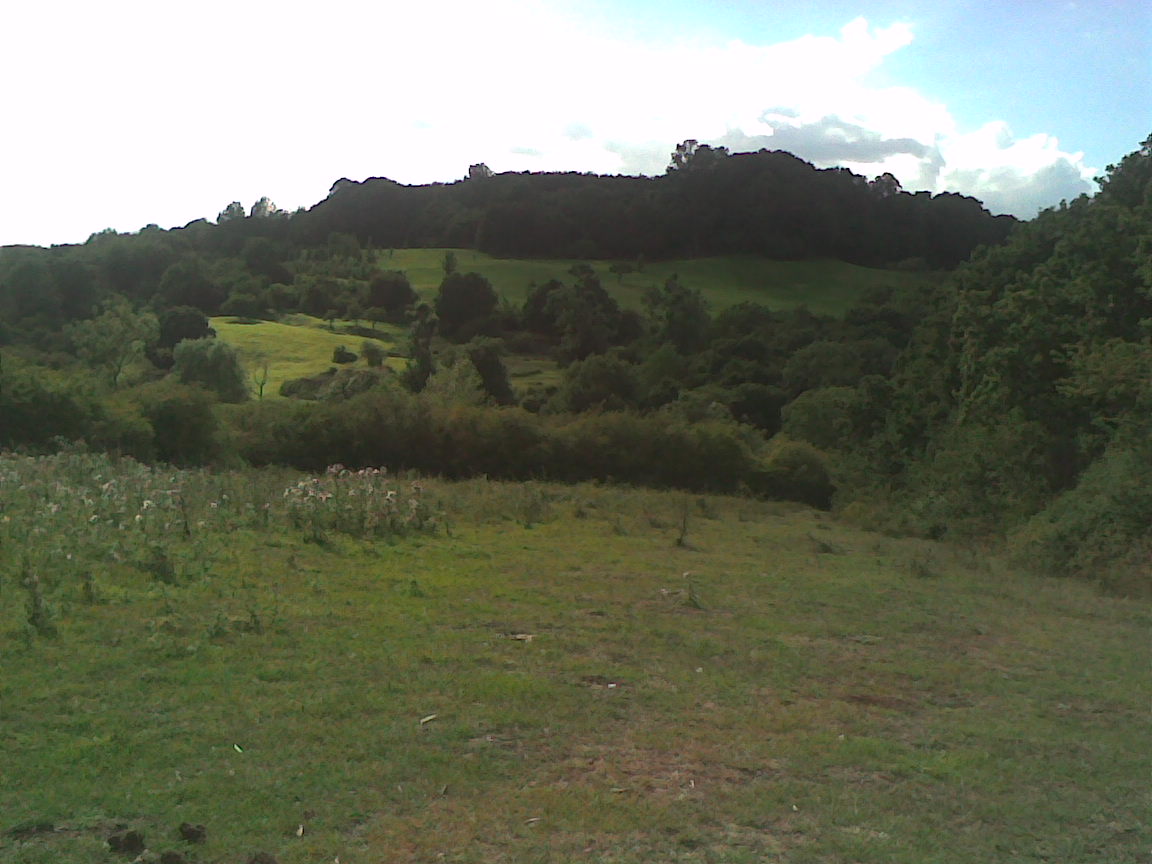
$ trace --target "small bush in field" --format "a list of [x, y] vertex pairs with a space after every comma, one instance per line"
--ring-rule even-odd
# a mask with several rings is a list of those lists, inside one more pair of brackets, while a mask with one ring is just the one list
[[347, 364], [355, 362], [359, 356], [342, 345], [336, 347], [333, 351], [332, 362], [339, 364]]
[[830, 506], [834, 489], [824, 455], [818, 450], [807, 443], [792, 441], [782, 441], [774, 445], [766, 458], [763, 473], [763, 486], [770, 496], [805, 503], [815, 507], [826, 509]]

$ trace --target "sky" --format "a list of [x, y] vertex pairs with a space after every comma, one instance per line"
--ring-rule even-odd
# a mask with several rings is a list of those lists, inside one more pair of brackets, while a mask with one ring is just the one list
[[738, 151], [784, 149], [821, 167], [846, 166], [870, 178], [890, 171], [907, 190], [951, 191], [978, 197], [991, 211], [1025, 217], [1095, 189], [1093, 180], [1152, 134], [1152, 4], [1145, 0], [918, 0], [485, 0], [431, 0], [403, 3], [356, 0], [207, 0], [181, 4], [144, 0], [42, 0], [9, 4], [0, 14], [0, 245], [77, 243], [105, 228], [131, 233], [151, 223], [167, 228], [215, 216], [234, 200], [248, 207], [264, 195], [288, 211], [318, 203], [336, 180], [384, 176], [403, 183], [453, 182], [479, 161], [493, 170], [660, 174], [677, 143], [689, 138]]

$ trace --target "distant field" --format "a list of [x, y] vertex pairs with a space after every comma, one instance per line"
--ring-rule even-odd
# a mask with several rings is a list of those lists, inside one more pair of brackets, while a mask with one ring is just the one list
[[[304, 315], [293, 315], [281, 322], [240, 323], [237, 319], [225, 316], [212, 318], [210, 322], [220, 339], [236, 347], [251, 377], [259, 374], [264, 362], [268, 361], [268, 379], [264, 394], [265, 398], [278, 397], [281, 384], [288, 380], [318, 374], [333, 366], [332, 355], [334, 350], [341, 345], [358, 354], [364, 338], [330, 331], [324, 321]], [[380, 335], [388, 337], [378, 341], [385, 350], [391, 350], [403, 343], [402, 329], [383, 324], [377, 327]], [[404, 361], [392, 357], [387, 363], [394, 368], [404, 368]], [[361, 357], [349, 368], [367, 368]]]
[[[687, 286], [699, 289], [708, 297], [714, 312], [742, 302], [760, 303], [776, 309], [789, 309], [803, 304], [819, 314], [842, 315], [862, 293], [874, 287], [931, 284], [939, 280], [939, 274], [903, 272], [862, 267], [837, 261], [775, 261], [747, 256], [648, 262], [643, 272], [629, 274], [621, 281], [608, 271], [612, 261], [589, 262], [599, 274], [603, 283], [625, 307], [639, 308], [644, 291], [676, 273]], [[457, 256], [459, 270], [479, 272], [487, 277], [501, 295], [517, 306], [523, 302], [531, 285], [553, 278], [566, 278], [574, 260], [499, 259], [473, 250], [453, 250]], [[406, 271], [415, 288], [428, 300], [434, 297], [443, 275], [444, 249], [398, 249], [380, 254], [379, 266]]]
[[[639, 309], [644, 291], [676, 274], [686, 285], [700, 289], [707, 297], [714, 313], [741, 302], [754, 302], [785, 310], [803, 304], [816, 313], [842, 315], [865, 291], [877, 287], [932, 283], [940, 275], [871, 269], [834, 261], [784, 262], [748, 257], [730, 257], [649, 263], [642, 272], [629, 274], [622, 281], [608, 271], [611, 262], [588, 262], [597, 270], [606, 288], [626, 307]], [[341, 344], [359, 354], [362, 337], [330, 331], [324, 321], [304, 315], [293, 315], [281, 322], [240, 323], [230, 316], [211, 319], [220, 339], [237, 346], [251, 375], [258, 374], [265, 359], [270, 365], [265, 397], [277, 397], [280, 385], [286, 380], [319, 374], [332, 365], [332, 351]], [[519, 306], [532, 286], [554, 278], [566, 279], [575, 261], [499, 259], [470, 250], [456, 250], [459, 271], [476, 271], [488, 277], [501, 297]], [[403, 270], [424, 300], [433, 301], [443, 276], [444, 249], [400, 249], [378, 254], [381, 268]], [[560, 378], [556, 363], [546, 358], [509, 357], [508, 362], [513, 386], [520, 392], [556, 385]], [[384, 348], [403, 349], [404, 328], [383, 324], [378, 326]], [[398, 370], [404, 368], [404, 361], [393, 357], [388, 364]], [[336, 322], [337, 331], [351, 322]], [[365, 366], [361, 358], [351, 368]]]
[[[394, 535], [365, 533], [365, 512], [410, 513], [411, 478], [302, 478], [285, 471], [203, 474], [150, 469], [86, 454], [38, 459], [0, 454], [0, 482], [19, 486], [0, 524], [0, 839], [4, 864], [113, 864], [107, 838], [136, 829], [154, 855], [177, 851], [190, 862], [245, 862], [261, 851], [283, 864], [606, 862], [617, 864], [927, 864], [1144, 864], [1152, 841], [1148, 812], [1148, 650], [1152, 621], [1147, 602], [1100, 595], [1091, 585], [1017, 573], [985, 552], [870, 534], [793, 504], [590, 486], [425, 481], [420, 506], [444, 517], [438, 528]], [[206, 826], [203, 846], [180, 839], [181, 822]]]

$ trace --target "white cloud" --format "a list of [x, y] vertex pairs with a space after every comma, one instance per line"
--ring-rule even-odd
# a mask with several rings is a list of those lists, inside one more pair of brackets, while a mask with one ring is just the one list
[[881, 28], [857, 18], [834, 35], [812, 35], [784, 43], [646, 42], [612, 33], [547, 0], [384, 2], [272, 0], [210, 0], [183, 6], [143, 0], [75, 1], [50, 4], [19, 4], [6, 14], [6, 50], [0, 57], [0, 96], [11, 133], [0, 139], [0, 242], [77, 242], [104, 226], [133, 231], [149, 221], [171, 226], [215, 214], [233, 199], [249, 204], [265, 194], [287, 208], [316, 203], [335, 179], [386, 176], [407, 183], [451, 181], [481, 160], [494, 169], [660, 173], [675, 143], [690, 137], [743, 149], [781, 148], [822, 165], [843, 164], [870, 175], [892, 170], [908, 188], [949, 189], [979, 196], [994, 208], [1025, 215], [1083, 189], [1094, 172], [1044, 134], [1016, 140], [1001, 122], [968, 133], [958, 129], [947, 107], [909, 87], [872, 87], [868, 76], [915, 39], [912, 25], [899, 22]]

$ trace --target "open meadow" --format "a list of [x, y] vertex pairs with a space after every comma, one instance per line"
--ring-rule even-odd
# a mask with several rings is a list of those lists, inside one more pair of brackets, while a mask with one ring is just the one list
[[[280, 321], [246, 320], [228, 316], [214, 316], [210, 322], [219, 339], [236, 348], [251, 379], [262, 377], [267, 369], [263, 396], [273, 398], [278, 397], [280, 387], [285, 381], [319, 374], [333, 365], [333, 352], [341, 346], [359, 355], [363, 337], [341, 332], [348, 322], [333, 323], [332, 329], [322, 320], [302, 314], [294, 314]], [[392, 325], [382, 324], [377, 326], [377, 339], [384, 350], [391, 353], [403, 350], [404, 338], [403, 330]], [[386, 363], [390, 368], [403, 369], [404, 361], [396, 357], [389, 357]], [[368, 364], [360, 356], [353, 368], [363, 368]]]
[[1103, 594], [1088, 583], [1014, 573], [987, 551], [865, 533], [800, 505], [611, 487], [424, 480], [363, 471], [308, 477], [281, 470], [218, 474], [160, 469], [72, 451], [51, 457], [0, 456], [0, 858], [18, 864], [130, 861], [141, 844], [168, 861], [245, 862], [260, 851], [285, 864], [442, 861], [781, 862], [1142, 862], [1151, 850], [1148, 656], [1152, 614], [1146, 602]]

